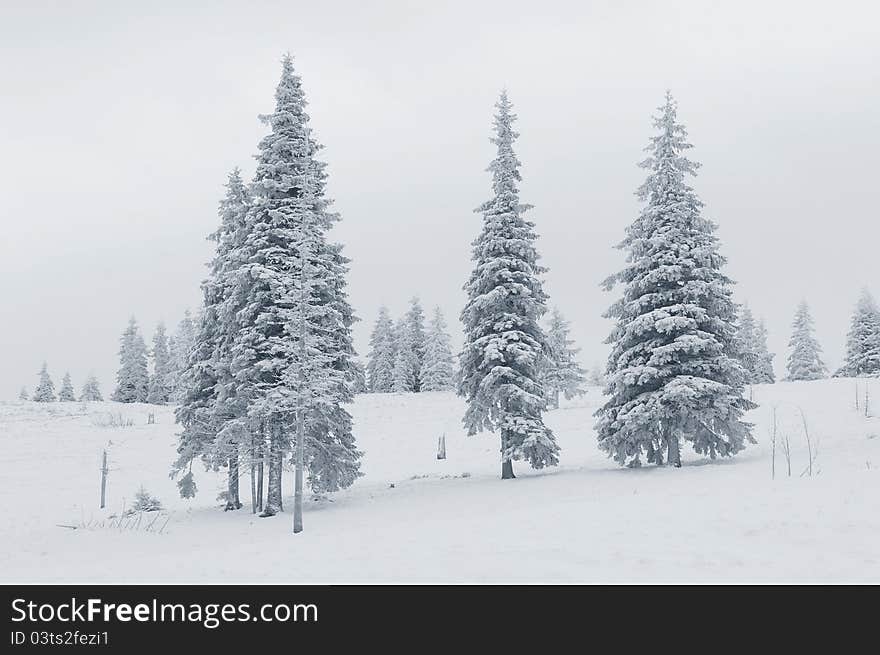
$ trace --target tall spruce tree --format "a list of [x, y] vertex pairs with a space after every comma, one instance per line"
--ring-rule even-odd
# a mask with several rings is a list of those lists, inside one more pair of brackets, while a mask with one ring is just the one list
[[546, 401], [540, 378], [540, 366], [546, 347], [545, 336], [538, 322], [546, 310], [546, 297], [540, 277], [545, 269], [539, 265], [534, 224], [523, 217], [531, 206], [519, 203], [520, 164], [512, 147], [518, 135], [512, 126], [516, 118], [506, 92], [502, 92], [496, 107], [493, 143], [497, 148], [497, 155], [487, 169], [493, 176], [493, 196], [476, 210], [483, 218], [482, 231], [472, 244], [474, 268], [464, 289], [469, 297], [461, 315], [465, 336], [464, 347], [460, 357], [462, 377], [458, 392], [466, 398], [467, 408], [463, 421], [470, 435], [487, 430], [500, 432], [502, 479], [514, 478], [513, 460], [526, 459], [535, 469], [558, 464], [559, 449], [552, 431], [544, 424], [542, 415]]
[[420, 391], [445, 391], [452, 390], [455, 384], [454, 373], [454, 359], [447, 327], [441, 308], [437, 306], [427, 329], [425, 340], [425, 353], [421, 368]]
[[152, 350], [153, 372], [149, 381], [147, 402], [154, 404], [166, 404], [170, 399], [169, 378], [171, 371], [171, 355], [169, 351], [168, 339], [164, 322], [159, 322], [154, 333]]
[[721, 271], [726, 259], [720, 254], [714, 224], [700, 214], [703, 204], [685, 179], [696, 174], [698, 166], [684, 155], [690, 147], [684, 126], [677, 121], [677, 107], [670, 93], [653, 123], [659, 131], [646, 149], [650, 156], [639, 165], [649, 172], [637, 195], [646, 204], [618, 247], [627, 252], [627, 267], [605, 280], [606, 290], [622, 284], [624, 293], [605, 314], [617, 322], [607, 341], [612, 347], [607, 366], [606, 403], [596, 412], [599, 447], [621, 465], [640, 466], [643, 455], [648, 462], [662, 464], [664, 449], [669, 463], [680, 467], [680, 442], [689, 441], [700, 454], [730, 456], [740, 451], [751, 438], [750, 425], [742, 421], [743, 412], [755, 406], [743, 397], [745, 373], [735, 356], [735, 306], [731, 298], [731, 281]]
[[880, 376], [880, 311], [868, 289], [863, 289], [852, 316], [850, 329], [847, 336], [845, 361], [843, 365], [834, 375], [841, 377]]
[[797, 309], [792, 326], [793, 330], [789, 343], [790, 352], [787, 364], [788, 375], [786, 379], [792, 381], [805, 381], [821, 379], [827, 376], [827, 369], [820, 356], [822, 350], [814, 335], [813, 321], [806, 301], [801, 301]]
[[373, 393], [386, 393], [392, 391], [396, 350], [394, 326], [387, 307], [381, 306], [370, 339], [370, 350], [366, 370], [369, 390]]
[[62, 384], [59, 393], [59, 401], [69, 402], [76, 400], [74, 390], [69, 372], [65, 372], [62, 380]]
[[326, 179], [325, 164], [314, 157], [321, 147], [311, 136], [301, 82], [289, 55], [283, 58], [281, 79], [275, 92], [276, 105], [274, 113], [261, 117], [271, 130], [260, 142], [241, 259], [244, 263], [232, 293], [239, 322], [231, 348], [231, 371], [236, 380], [236, 396], [247, 400], [249, 420], [259, 422], [266, 441], [268, 468], [268, 492], [263, 515], [273, 515], [282, 509], [281, 485], [284, 460], [294, 446], [293, 427], [303, 425], [309, 481], [314, 490], [331, 491], [350, 485], [359, 474], [359, 458], [351, 430], [351, 417], [341, 405], [351, 399], [350, 381], [353, 377], [350, 325], [354, 319], [345, 292], [346, 261], [338, 245], [326, 242], [325, 233], [339, 217], [327, 210], [331, 201], [323, 196]]
[[83, 385], [79, 400], [82, 402], [99, 402], [103, 401], [103, 397], [101, 393], [98, 380], [94, 374], [90, 374]]
[[586, 372], [579, 364], [576, 358], [581, 349], [574, 347], [574, 342], [570, 337], [570, 326], [558, 308], [553, 307], [547, 330], [547, 341], [548, 349], [543, 367], [543, 381], [549, 403], [553, 408], [558, 408], [560, 394], [569, 399], [585, 393], [583, 386], [586, 382]]
[[148, 380], [147, 347], [139, 330], [136, 318], [132, 316], [127, 327], [120, 340], [120, 366], [117, 373], [117, 386], [111, 398], [112, 400], [125, 403], [146, 402], [148, 393]]

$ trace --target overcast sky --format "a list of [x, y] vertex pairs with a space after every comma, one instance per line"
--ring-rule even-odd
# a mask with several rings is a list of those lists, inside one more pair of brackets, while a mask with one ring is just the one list
[[352, 259], [351, 302], [363, 321], [356, 326], [356, 344], [362, 356], [380, 303], [399, 314], [416, 293], [426, 307], [442, 306], [458, 341], [463, 284], [469, 272], [470, 243], [481, 223], [473, 209], [489, 196], [490, 122], [497, 93], [506, 86], [519, 115], [522, 200], [533, 205], [551, 300], [570, 318], [585, 366], [604, 359], [609, 322], [600, 316], [614, 298], [598, 286], [624, 259], [613, 247], [640, 209], [633, 192], [644, 176], [637, 163], [652, 131], [650, 117], [670, 87], [703, 167], [694, 185], [717, 224], [737, 296], [767, 321], [778, 372], [782, 371], [792, 315], [800, 298], [809, 300], [829, 365], [839, 365], [851, 311], [862, 285], [880, 297], [880, 224], [876, 200], [880, 141], [880, 16], [875, 1], [851, 2], [510, 2], [149, 2], [4, 2], [0, 11], [0, 190], [0, 303], [0, 399], [14, 398], [23, 384], [32, 392], [43, 359], [57, 382], [68, 369], [78, 390], [90, 370], [99, 375], [105, 395], [112, 391], [119, 335], [134, 313], [150, 338], [159, 319], [175, 325], [186, 307], [197, 307], [224, 177], [236, 165], [249, 176], [263, 128], [256, 115], [271, 111], [282, 52], [291, 51], [307, 92], [315, 135], [326, 147], [330, 192], [344, 221], [333, 231]]

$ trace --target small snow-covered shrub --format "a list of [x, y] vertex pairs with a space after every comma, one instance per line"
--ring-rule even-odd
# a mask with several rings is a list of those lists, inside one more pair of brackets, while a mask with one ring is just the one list
[[149, 512], [162, 510], [163, 508], [159, 499], [153, 496], [152, 496], [142, 485], [136, 493], [134, 503], [130, 511], [135, 512]]

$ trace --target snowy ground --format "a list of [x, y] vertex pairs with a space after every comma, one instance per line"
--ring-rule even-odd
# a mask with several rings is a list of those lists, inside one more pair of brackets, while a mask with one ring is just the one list
[[[686, 451], [684, 468], [619, 469], [596, 449], [592, 414], [601, 397], [597, 389], [547, 416], [562, 446], [562, 466], [538, 473], [517, 465], [518, 480], [500, 481], [495, 435], [465, 436], [460, 427], [462, 401], [449, 394], [360, 396], [353, 409], [366, 475], [351, 488], [326, 500], [306, 502], [304, 534], [293, 536], [289, 512], [267, 520], [249, 513], [249, 479], [242, 479], [244, 510], [222, 513], [214, 499], [223, 478], [199, 472], [199, 495], [192, 501], [180, 500], [167, 474], [174, 455], [175, 428], [171, 409], [141, 405], [0, 403], [0, 448], [3, 464], [0, 582], [288, 582], [292, 583], [423, 582], [880, 582], [880, 418], [865, 418], [854, 409], [855, 381], [830, 380], [811, 383], [783, 383], [754, 389], [760, 408], [751, 414], [759, 443], [732, 460], [711, 462]], [[71, 530], [56, 524], [81, 524], [119, 510], [142, 484], [170, 509], [170, 521], [162, 534], [103, 527]], [[792, 477], [787, 477], [780, 453], [772, 481], [769, 437], [770, 407], [777, 404], [781, 426], [792, 440]], [[100, 450], [108, 442], [111, 461], [107, 512], [98, 509]], [[818, 450], [813, 476], [800, 475], [808, 462], [798, 408], [802, 406]], [[435, 460], [437, 437], [446, 432], [448, 460]], [[108, 427], [110, 413], [134, 419], [131, 427]], [[880, 416], [880, 380], [871, 387]], [[146, 425], [149, 412], [155, 412], [157, 424]], [[291, 493], [292, 475], [286, 476], [286, 494]]]

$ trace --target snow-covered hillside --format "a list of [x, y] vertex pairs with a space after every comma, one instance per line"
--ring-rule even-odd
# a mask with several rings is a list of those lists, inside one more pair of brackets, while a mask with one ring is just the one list
[[[463, 401], [445, 393], [359, 396], [353, 410], [365, 476], [347, 491], [305, 504], [305, 533], [293, 536], [289, 512], [264, 520], [250, 514], [249, 479], [242, 482], [244, 510], [224, 514], [215, 498], [223, 486], [222, 476], [197, 471], [198, 495], [193, 501], [180, 500], [168, 472], [174, 454], [176, 429], [171, 408], [142, 405], [19, 402], [0, 404], [0, 445], [3, 455], [0, 581], [5, 582], [531, 582], [802, 582], [815, 581], [880, 582], [880, 418], [866, 418], [854, 409], [855, 383], [852, 379], [756, 386], [754, 394], [761, 407], [750, 414], [759, 443], [732, 460], [710, 462], [684, 450], [684, 468], [621, 469], [597, 451], [592, 414], [601, 399], [598, 389], [546, 415], [562, 449], [560, 467], [538, 472], [516, 465], [517, 480], [500, 481], [497, 438], [493, 435], [465, 436], [460, 426]], [[160, 499], [171, 514], [163, 533], [100, 527], [71, 529], [58, 526], [91, 524], [129, 504], [141, 484]], [[792, 477], [787, 477], [784, 458], [777, 447], [776, 480], [771, 480], [770, 412], [777, 405], [780, 429], [792, 442]], [[798, 408], [803, 408], [818, 452], [812, 477], [801, 473], [809, 462]], [[101, 449], [109, 444], [108, 510], [98, 510]], [[438, 436], [446, 434], [448, 459], [435, 459]], [[112, 415], [134, 420], [130, 427], [113, 427]], [[871, 389], [880, 416], [880, 380]], [[285, 479], [285, 502], [290, 505], [292, 474]], [[155, 413], [156, 424], [147, 425], [148, 413]]]

